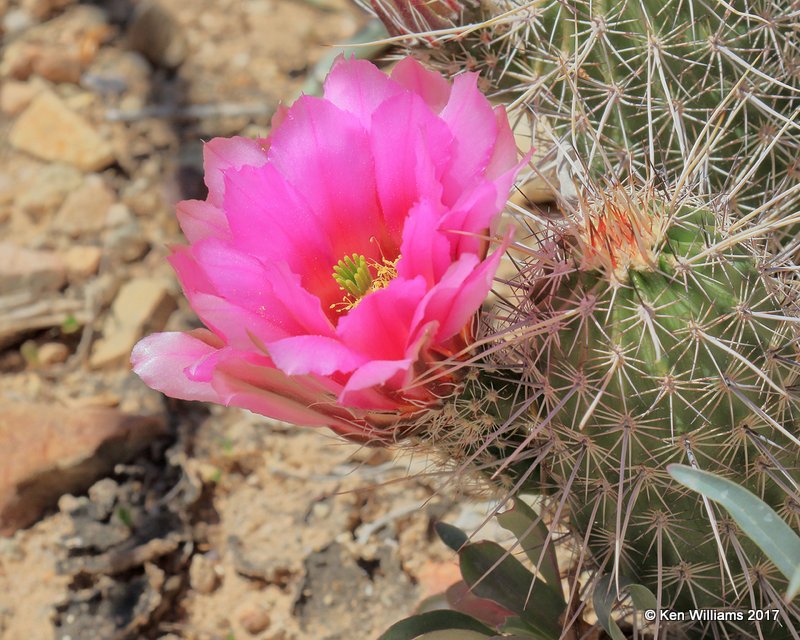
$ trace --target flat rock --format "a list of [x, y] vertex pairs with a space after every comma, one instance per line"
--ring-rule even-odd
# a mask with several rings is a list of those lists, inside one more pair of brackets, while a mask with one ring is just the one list
[[65, 362], [69, 356], [70, 351], [66, 344], [56, 342], [46, 342], [39, 347], [37, 351], [37, 359], [40, 366], [48, 366]]
[[178, 67], [184, 60], [188, 52], [188, 46], [185, 34], [181, 30], [179, 24], [167, 9], [155, 0], [144, 0], [137, 4], [131, 22], [128, 27], [127, 37], [130, 48], [141, 53], [154, 65], [170, 69]]
[[92, 234], [102, 230], [106, 226], [107, 216], [116, 198], [114, 191], [108, 187], [99, 175], [87, 175], [78, 189], [69, 194], [64, 201], [55, 218], [54, 224], [56, 229], [75, 237], [85, 234]]
[[66, 281], [66, 268], [62, 259], [57, 253], [43, 250], [32, 250], [21, 247], [9, 242], [0, 241], [0, 292], [7, 295], [16, 291], [24, 291], [30, 293], [39, 293], [58, 290]]
[[116, 464], [129, 461], [166, 430], [161, 418], [129, 415], [114, 409], [92, 408], [78, 411], [46, 404], [0, 402], [0, 535], [9, 535], [37, 520], [45, 509], [55, 505], [61, 494], [83, 492], [98, 478], [111, 472]]
[[21, 6], [34, 17], [41, 20], [49, 18], [52, 14], [74, 3], [74, 0], [22, 0]]
[[81, 52], [78, 46], [70, 46], [54, 45], [40, 47], [38, 54], [32, 61], [32, 72], [45, 79], [55, 83], [70, 83], [77, 84], [80, 80], [82, 69]]
[[55, 213], [62, 204], [69, 193], [80, 187], [83, 179], [81, 172], [73, 166], [61, 163], [56, 163], [43, 166], [24, 182], [24, 187], [18, 191], [14, 200], [15, 205], [33, 218], [38, 220]]
[[192, 589], [202, 594], [210, 594], [217, 588], [219, 581], [219, 577], [215, 570], [214, 563], [206, 556], [202, 554], [195, 554], [192, 558], [189, 571], [189, 579]]
[[409, 579], [402, 570], [396, 554], [387, 546], [379, 547], [374, 558], [359, 557], [342, 544], [335, 542], [323, 550], [309, 554], [305, 561], [305, 577], [295, 609], [306, 638], [323, 638], [330, 627], [329, 620], [336, 620], [341, 635], [331, 636], [335, 638], [359, 637], [359, 631], [374, 624], [375, 620], [399, 611], [409, 611], [412, 605]]
[[66, 265], [68, 279], [72, 282], [77, 282], [82, 281], [92, 276], [97, 273], [102, 255], [102, 251], [99, 247], [91, 246], [76, 245], [70, 247], [64, 253], [64, 261]]
[[110, 143], [102, 138], [84, 118], [71, 110], [52, 92], [46, 91], [39, 94], [30, 105], [19, 117], [11, 129], [9, 140], [14, 147], [46, 161], [68, 163], [84, 171], [97, 171], [110, 165], [115, 161]]
[[43, 82], [34, 79], [24, 82], [9, 79], [5, 81], [0, 89], [0, 111], [7, 115], [13, 116], [21, 113], [44, 88]]
[[157, 278], [138, 278], [123, 284], [112, 304], [111, 311], [103, 326], [103, 338], [97, 341], [93, 346], [90, 362], [91, 366], [97, 368], [123, 364], [128, 361], [133, 345], [146, 334], [163, 329], [176, 304], [171, 294], [166, 280]]

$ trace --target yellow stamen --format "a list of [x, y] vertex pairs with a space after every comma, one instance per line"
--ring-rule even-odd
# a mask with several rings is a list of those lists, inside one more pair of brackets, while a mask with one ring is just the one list
[[385, 288], [397, 275], [396, 263], [401, 259], [399, 255], [394, 261], [382, 257], [382, 261], [367, 260], [363, 255], [354, 254], [346, 256], [333, 267], [332, 277], [346, 294], [341, 302], [332, 304], [330, 308], [340, 312], [347, 311], [356, 307], [363, 298], [370, 293]]

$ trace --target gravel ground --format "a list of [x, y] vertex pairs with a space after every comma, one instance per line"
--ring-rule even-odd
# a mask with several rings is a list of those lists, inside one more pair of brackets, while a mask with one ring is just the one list
[[166, 400], [131, 375], [127, 362], [132, 345], [147, 332], [197, 327], [165, 259], [169, 243], [182, 242], [173, 209], [178, 199], [204, 197], [201, 141], [218, 135], [265, 135], [274, 106], [313, 85], [308, 73], [331, 51], [327, 46], [353, 37], [367, 26], [369, 18], [344, 0], [176, 0], [79, 3], [74, 0], [0, 0], [0, 366], [0, 533], [0, 632], [8, 640], [147, 638], [213, 640], [368, 639], [413, 610], [424, 597], [456, 580], [453, 557], [433, 536], [432, 521], [445, 516], [468, 527], [476, 513], [458, 511], [426, 472], [426, 463], [338, 442], [328, 433], [275, 424], [246, 412]]

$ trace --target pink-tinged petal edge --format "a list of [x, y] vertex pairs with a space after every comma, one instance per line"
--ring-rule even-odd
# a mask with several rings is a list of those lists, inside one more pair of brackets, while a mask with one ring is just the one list
[[472, 254], [465, 254], [450, 267], [440, 282], [429, 291], [418, 309], [413, 325], [415, 328], [436, 319], [440, 324], [438, 332], [435, 337], [434, 342], [443, 342], [455, 335], [464, 328], [471, 318], [478, 310], [490, 291], [496, 271], [502, 256], [511, 241], [511, 235], [508, 234], [499, 248], [492, 253], [487, 259], [479, 263], [478, 257]]
[[315, 374], [325, 376], [335, 373], [349, 373], [362, 364], [367, 360], [365, 356], [354, 351], [339, 340], [323, 336], [309, 335], [300, 335], [279, 340], [268, 345], [269, 355], [279, 369], [290, 375]]
[[131, 362], [134, 372], [149, 386], [171, 397], [179, 399], [221, 403], [222, 399], [210, 383], [190, 380], [186, 374], [186, 369], [217, 351], [215, 347], [189, 333], [167, 332], [154, 334], [144, 338], [137, 343], [132, 351]]
[[205, 174], [205, 182], [209, 192], [208, 201], [217, 207], [221, 207], [224, 193], [224, 174], [231, 169], [237, 169], [243, 166], [259, 166], [267, 163], [267, 141], [263, 139], [252, 139], [238, 136], [230, 138], [215, 138], [205, 144], [203, 150]]
[[177, 217], [182, 230], [186, 238], [191, 244], [209, 237], [230, 238], [230, 231], [228, 222], [223, 211], [207, 201], [191, 200], [185, 200], [177, 204], [176, 209]]
[[446, 79], [439, 74], [424, 67], [415, 59], [411, 57], [406, 57], [397, 64], [392, 72], [392, 79], [410, 91], [422, 97], [435, 113], [439, 114], [449, 100], [451, 88]]
[[411, 324], [420, 301], [425, 294], [426, 286], [422, 276], [409, 280], [396, 278], [384, 289], [375, 292], [367, 296], [338, 323], [337, 332], [341, 342], [364, 356], [365, 360], [393, 360], [405, 357], [409, 343]]
[[369, 61], [339, 56], [336, 60], [324, 83], [324, 98], [339, 108], [356, 116], [365, 128], [369, 128], [372, 115], [376, 108], [391, 97], [404, 92], [404, 88], [389, 77]]

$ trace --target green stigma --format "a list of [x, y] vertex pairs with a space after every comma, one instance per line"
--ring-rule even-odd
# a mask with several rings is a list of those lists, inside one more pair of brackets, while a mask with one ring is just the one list
[[342, 290], [358, 299], [362, 297], [371, 290], [373, 280], [372, 275], [369, 269], [365, 256], [353, 253], [352, 256], [346, 256], [333, 267], [333, 278]]

